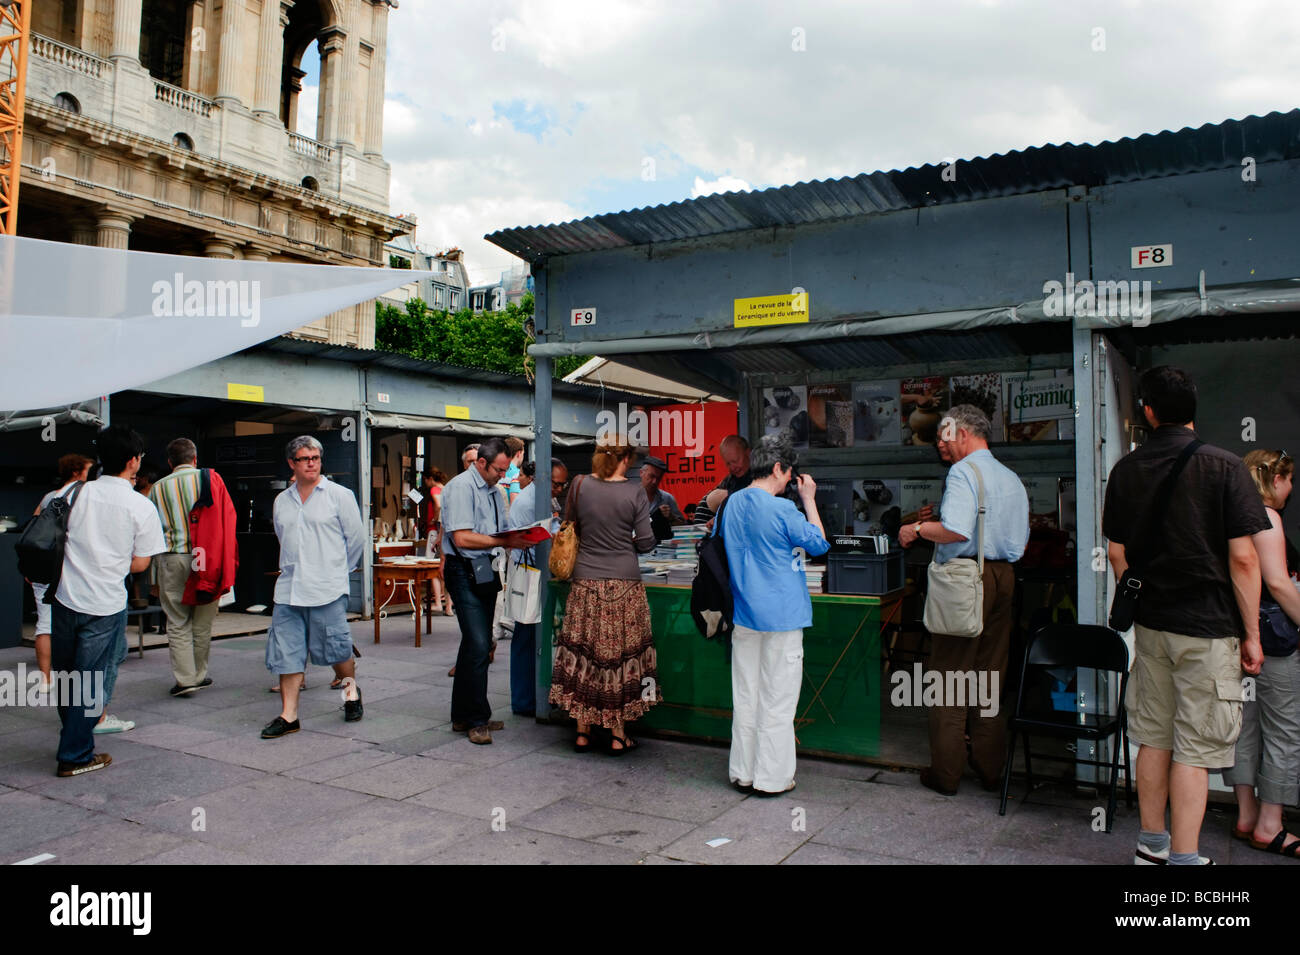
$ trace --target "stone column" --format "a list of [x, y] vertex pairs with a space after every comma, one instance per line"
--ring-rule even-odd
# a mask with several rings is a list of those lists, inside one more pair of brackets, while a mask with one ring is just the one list
[[75, 217], [68, 221], [70, 232], [71, 242], [78, 245], [91, 246], [97, 245], [98, 227], [95, 218]]
[[242, 250], [244, 260], [264, 262], [269, 261], [270, 251], [257, 245], [244, 245]]
[[225, 105], [234, 104], [243, 105], [238, 93], [241, 77], [246, 70], [247, 64], [243, 63], [242, 48], [241, 14], [245, 11], [244, 0], [222, 0], [221, 25], [218, 71], [217, 102]]
[[373, 50], [370, 64], [369, 81], [365, 122], [364, 152], [366, 156], [380, 157], [382, 153], [382, 139], [385, 83], [388, 0], [381, 0], [374, 5], [373, 28]]
[[134, 61], [135, 65], [139, 66], [139, 52], [141, 36], [142, 12], [142, 0], [113, 0], [112, 26], [113, 30], [111, 58], [114, 62], [122, 60]]
[[132, 222], [134, 217], [126, 214], [114, 212], [104, 212], [97, 217], [95, 245], [99, 247], [124, 250], [128, 248]]
[[317, 38], [317, 44], [321, 55], [320, 80], [318, 95], [318, 116], [316, 140], [330, 144], [335, 143], [340, 135], [341, 98], [339, 94], [342, 77], [341, 67], [346, 41], [346, 33], [336, 28], [324, 30]]
[[[198, 92], [202, 91], [202, 79], [204, 58], [209, 45], [206, 36], [206, 5], [204, 0], [197, 0], [189, 5], [186, 22], [186, 44], [185, 49], [182, 86], [187, 90]], [[195, 30], [203, 31], [198, 35], [202, 40], [201, 49], [196, 49]]]
[[359, 4], [345, 7], [344, 14], [346, 26], [343, 53], [338, 69], [338, 116], [336, 126], [337, 143], [341, 145], [355, 146], [357, 142], [355, 109], [358, 98], [357, 92], [354, 88], [357, 84], [357, 66], [360, 56], [358, 29], [359, 12], [361, 8]]
[[204, 251], [204, 256], [219, 259], [235, 259], [235, 244], [231, 241], [215, 235], [209, 235], [203, 239]]
[[278, 122], [280, 109], [284, 53], [284, 31], [288, 24], [288, 13], [293, 4], [293, 0], [262, 0], [263, 6], [260, 20], [255, 105], [256, 114]]

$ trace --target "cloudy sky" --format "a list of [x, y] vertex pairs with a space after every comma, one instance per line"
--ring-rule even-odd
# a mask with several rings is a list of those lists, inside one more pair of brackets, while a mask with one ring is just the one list
[[490, 281], [516, 261], [480, 237], [502, 227], [553, 222], [679, 200], [710, 192], [758, 188], [989, 154], [1049, 143], [1086, 143], [1300, 107], [1300, 4], [1292, 2], [1124, 2], [1120, 0], [947, 0], [931, 3], [613, 0], [406, 0], [390, 15], [384, 153], [392, 167], [391, 211], [419, 216], [418, 242], [428, 248], [463, 247], [474, 281]]

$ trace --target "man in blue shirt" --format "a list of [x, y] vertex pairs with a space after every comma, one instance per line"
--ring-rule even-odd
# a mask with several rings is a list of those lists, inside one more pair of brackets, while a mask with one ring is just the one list
[[738, 789], [773, 796], [794, 788], [796, 758], [793, 722], [802, 683], [803, 629], [812, 624], [812, 609], [804, 572], [804, 558], [823, 555], [829, 548], [814, 501], [816, 486], [810, 475], [800, 475], [796, 485], [808, 519], [784, 495], [797, 459], [788, 436], [766, 436], [749, 454], [753, 482], [729, 495], [720, 512], [734, 599], [732, 654], [733, 724], [728, 776]]
[[947, 699], [930, 710], [931, 767], [920, 774], [924, 786], [946, 795], [955, 795], [967, 757], [965, 735], [969, 731], [971, 764], [986, 791], [999, 788], [1005, 759], [1005, 722], [998, 713], [984, 711], [977, 695], [963, 690], [980, 684], [999, 692], [1004, 685], [1013, 619], [1014, 572], [1011, 564], [1023, 555], [1029, 536], [1027, 491], [1017, 475], [996, 460], [988, 449], [989, 419], [980, 408], [967, 404], [954, 406], [939, 425], [940, 456], [952, 462], [940, 508], [941, 520], [920, 521], [900, 529], [899, 542], [905, 549], [921, 539], [936, 543], [934, 560], [941, 564], [956, 558], [976, 558], [979, 482], [982, 478], [985, 508], [984, 526], [983, 631], [975, 639], [933, 633], [929, 669], [944, 673], [944, 688], [961, 688], [963, 699]]

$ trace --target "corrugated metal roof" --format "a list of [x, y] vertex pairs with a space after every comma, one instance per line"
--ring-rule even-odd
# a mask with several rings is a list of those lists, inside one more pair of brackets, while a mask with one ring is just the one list
[[[457, 366], [418, 359], [402, 354], [313, 341], [281, 335], [246, 350], [250, 352], [266, 351], [351, 364], [374, 366], [453, 379], [469, 380], [531, 390], [532, 386], [522, 374], [517, 375], [483, 369]], [[598, 385], [565, 381], [557, 379], [552, 382], [553, 394], [575, 396], [585, 399], [592, 397], [592, 393], [602, 390]], [[664, 403], [662, 398], [622, 392], [605, 388], [604, 393], [615, 398], [624, 397], [646, 404]]]
[[927, 206], [1079, 186], [1094, 186], [1236, 167], [1246, 155], [1263, 162], [1300, 158], [1300, 108], [1284, 113], [1280, 112], [1091, 145], [1048, 145], [958, 162], [955, 181], [943, 181], [941, 164], [784, 186], [759, 191], [718, 194], [670, 204], [590, 217], [565, 223], [503, 229], [484, 237], [509, 252], [533, 263], [551, 256], [640, 245], [753, 229], [804, 224]]

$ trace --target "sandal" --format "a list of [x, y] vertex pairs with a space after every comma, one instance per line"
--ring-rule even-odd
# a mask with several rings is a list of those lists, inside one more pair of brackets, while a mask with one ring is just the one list
[[[626, 735], [621, 737], [611, 733], [608, 751], [609, 755], [616, 756], [620, 756], [629, 751], [638, 748], [638, 745], [634, 739]], [[616, 742], [620, 744], [619, 748], [613, 748]]]
[[[1253, 838], [1249, 839], [1251, 847], [1258, 850], [1295, 859], [1300, 859], [1300, 838], [1282, 828], [1271, 842], [1267, 844]], [[1285, 844], [1289, 835], [1294, 841], [1289, 844]]]
[[[591, 743], [591, 733], [577, 733], [574, 742], [574, 751], [580, 753], [587, 753], [592, 752], [594, 748]], [[585, 743], [579, 742], [585, 740]]]

